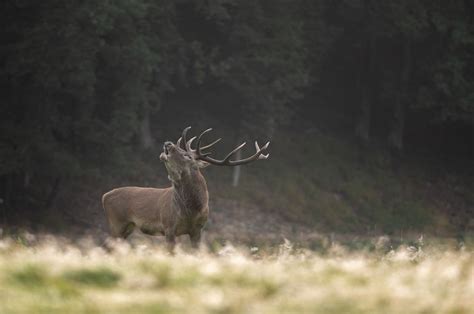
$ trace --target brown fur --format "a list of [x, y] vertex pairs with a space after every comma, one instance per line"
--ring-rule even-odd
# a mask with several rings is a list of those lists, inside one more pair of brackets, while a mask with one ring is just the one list
[[205, 165], [189, 156], [174, 144], [166, 143], [168, 149], [160, 157], [165, 164], [173, 186], [166, 188], [122, 187], [105, 193], [102, 198], [102, 202], [109, 225], [111, 236], [127, 238], [136, 227], [147, 235], [165, 235], [168, 247], [172, 251], [175, 244], [175, 237], [184, 234], [188, 234], [194, 247], [199, 245], [202, 229], [206, 223], [209, 211], [208, 202], [208, 192], [206, 182], [199, 169]]
[[160, 156], [167, 170], [169, 179], [172, 183], [171, 187], [162, 189], [134, 187], [124, 187], [113, 190], [103, 195], [102, 202], [109, 223], [111, 235], [126, 238], [137, 227], [144, 233], [152, 235], [160, 234], [166, 236], [168, 247], [172, 251], [175, 245], [175, 237], [184, 234], [188, 234], [194, 247], [198, 246], [201, 236], [201, 231], [205, 224], [209, 213], [208, 200], [208, 192], [206, 182], [199, 169], [211, 164], [221, 166], [234, 166], [249, 163], [256, 160], [267, 159], [269, 154], [262, 153], [268, 149], [269, 141], [262, 148], [255, 142], [256, 153], [251, 156], [237, 161], [229, 159], [246, 144], [244, 143], [233, 150], [222, 160], [209, 157], [210, 153], [202, 153], [220, 141], [219, 139], [204, 147], [200, 146], [202, 136], [213, 129], [208, 129], [202, 132], [197, 138], [197, 149], [191, 149], [191, 144], [196, 137], [186, 140], [186, 135], [190, 127], [183, 129], [181, 138], [174, 144], [170, 142], [164, 142], [163, 152]]

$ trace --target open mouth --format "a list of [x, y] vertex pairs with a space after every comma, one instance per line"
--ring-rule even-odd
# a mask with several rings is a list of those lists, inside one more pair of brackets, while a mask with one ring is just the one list
[[160, 160], [165, 161], [167, 161], [170, 153], [170, 150], [173, 146], [173, 144], [169, 142], [165, 142], [163, 146], [163, 151], [160, 155]]
[[174, 145], [170, 142], [165, 142], [163, 146], [164, 153], [167, 155], [169, 155], [170, 151], [173, 146]]

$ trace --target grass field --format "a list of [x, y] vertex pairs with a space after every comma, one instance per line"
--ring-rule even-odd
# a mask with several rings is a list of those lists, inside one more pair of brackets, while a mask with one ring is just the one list
[[336, 243], [324, 254], [296, 248], [289, 241], [268, 249], [225, 246], [215, 252], [200, 251], [193, 254], [179, 250], [174, 257], [156, 247], [132, 246], [126, 243], [112, 243], [107, 251], [83, 240], [72, 245], [48, 236], [32, 245], [28, 245], [17, 239], [5, 238], [0, 241], [0, 313], [472, 313], [474, 308], [474, 261], [472, 251], [467, 249], [451, 250], [435, 246], [402, 246], [395, 250], [349, 251]]

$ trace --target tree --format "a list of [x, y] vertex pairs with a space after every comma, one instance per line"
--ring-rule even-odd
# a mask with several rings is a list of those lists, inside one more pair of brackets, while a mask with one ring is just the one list
[[[302, 96], [302, 88], [308, 84], [307, 52], [303, 36], [303, 23], [297, 19], [301, 3], [291, 3], [287, 1], [262, 1], [216, 1], [201, 3], [200, 9], [208, 19], [212, 19], [220, 33], [223, 40], [206, 49], [216, 52], [210, 62], [211, 75], [217, 78], [221, 84], [231, 89], [234, 95], [238, 95], [241, 115], [238, 134], [236, 142], [240, 142], [242, 138], [261, 134], [261, 137], [271, 139], [278, 125], [286, 121], [294, 101]], [[240, 170], [237, 166], [234, 173], [233, 184], [237, 186]]]
[[[164, 94], [173, 90], [174, 81], [188, 60], [183, 48], [184, 44], [179, 35], [176, 27], [174, 2], [165, 0], [159, 2], [146, 0], [136, 1], [121, 0], [112, 2], [78, 1], [8, 1], [2, 4], [2, 49], [0, 53], [2, 92], [1, 123], [2, 133], [0, 151], [1, 158], [10, 161], [2, 165], [0, 175], [9, 207], [24, 207], [25, 203], [42, 204], [49, 207], [58, 191], [57, 187], [67, 185], [66, 181], [83, 176], [85, 172], [100, 172], [105, 162], [120, 162], [127, 148], [135, 147], [135, 139], [141, 139], [143, 146], [148, 147], [153, 143], [150, 131], [150, 114], [158, 109]], [[17, 195], [17, 205], [9, 201]]]
[[474, 17], [472, 4], [468, 1], [457, 0], [447, 3], [441, 2], [427, 3], [429, 29], [429, 33], [424, 43], [426, 47], [426, 57], [423, 63], [423, 74], [425, 78], [420, 85], [417, 95], [416, 108], [428, 112], [433, 120], [441, 123], [447, 120], [456, 121], [465, 121], [472, 124], [474, 113], [474, 67]]

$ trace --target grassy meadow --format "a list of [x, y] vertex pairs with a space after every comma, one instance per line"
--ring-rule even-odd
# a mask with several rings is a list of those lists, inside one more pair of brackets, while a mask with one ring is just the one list
[[212, 251], [204, 249], [194, 253], [179, 247], [174, 257], [163, 251], [161, 246], [130, 244], [126, 242], [109, 242], [106, 250], [85, 239], [72, 242], [49, 236], [38, 239], [30, 235], [25, 238], [5, 237], [0, 240], [0, 313], [471, 313], [474, 306], [474, 258], [471, 250], [467, 247], [455, 248], [448, 245], [420, 243], [410, 246], [402, 245], [395, 249], [385, 246], [386, 238], [374, 239], [375, 247], [370, 250], [362, 249], [352, 250], [333, 242], [326, 252], [317, 252], [297, 247], [288, 241], [272, 247], [235, 247], [229, 244]]

